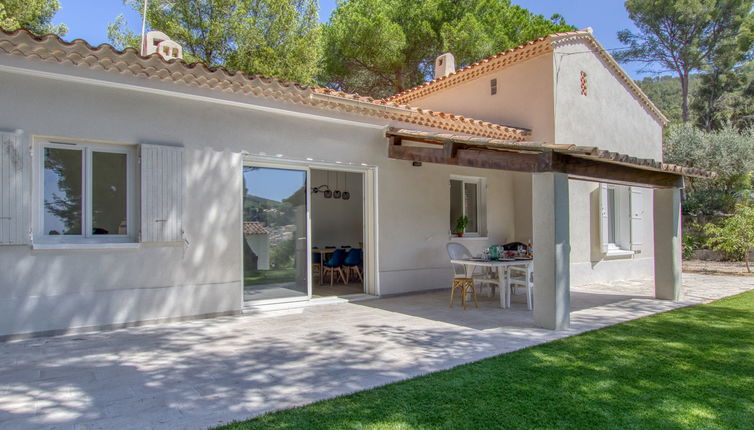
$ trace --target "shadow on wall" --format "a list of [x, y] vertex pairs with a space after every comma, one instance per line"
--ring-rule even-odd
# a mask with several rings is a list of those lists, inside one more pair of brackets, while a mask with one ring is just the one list
[[187, 243], [155, 244], [142, 244], [139, 249], [30, 251], [27, 247], [3, 247], [0, 251], [2, 257], [15, 260], [12, 270], [5, 270], [0, 275], [0, 283], [4, 300], [0, 301], [0, 334], [42, 331], [222, 312], [240, 308], [242, 295], [240, 286], [242, 266], [240, 223], [241, 155], [228, 152], [218, 152], [207, 149], [199, 151], [187, 150], [184, 156], [183, 226]]

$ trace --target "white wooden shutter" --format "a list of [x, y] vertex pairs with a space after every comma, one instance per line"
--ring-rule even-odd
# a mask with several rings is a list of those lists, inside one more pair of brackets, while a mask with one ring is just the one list
[[644, 189], [637, 187], [630, 187], [630, 249], [634, 251], [640, 251], [643, 245], [642, 241], [644, 212]]
[[159, 145], [153, 145], [141, 144], [140, 149], [141, 189], [141, 227], [140, 242], [172, 242], [181, 241], [183, 237], [182, 215], [183, 207], [183, 148]]
[[29, 150], [24, 146], [21, 132], [15, 133], [0, 133], [0, 245], [17, 245], [29, 243], [30, 225], [30, 170]]
[[608, 252], [609, 228], [608, 197], [609, 199], [607, 184], [599, 184], [599, 234], [600, 248], [603, 253]]

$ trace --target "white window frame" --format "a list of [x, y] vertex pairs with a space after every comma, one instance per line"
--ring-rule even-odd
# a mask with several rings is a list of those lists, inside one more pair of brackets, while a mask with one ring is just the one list
[[[101, 143], [64, 139], [47, 138], [35, 140], [33, 165], [34, 171], [34, 205], [32, 239], [34, 244], [86, 244], [131, 243], [136, 242], [138, 238], [137, 213], [138, 206], [136, 188], [137, 145]], [[82, 205], [82, 235], [48, 235], [44, 228], [44, 148], [73, 149], [82, 151], [83, 186]], [[127, 158], [127, 185], [126, 200], [127, 208], [126, 212], [127, 234], [123, 235], [116, 234], [100, 235], [92, 234], [92, 152], [104, 152], [126, 154]]]
[[[607, 185], [608, 190], [612, 190], [614, 212], [608, 211], [609, 232], [610, 225], [614, 226], [614, 242], [608, 242], [607, 256], [618, 255], [629, 255], [634, 253], [631, 250], [631, 234], [630, 189], [624, 186]], [[607, 207], [609, 208], [609, 202], [606, 202]]]
[[[455, 175], [451, 175], [448, 182], [450, 191], [450, 181], [459, 181], [462, 183], [461, 190], [463, 197], [463, 203], [462, 207], [464, 216], [467, 216], [465, 200], [465, 184], [473, 184], [477, 185], [477, 232], [468, 232], [464, 231], [464, 237], [486, 237], [486, 178], [478, 177]], [[456, 232], [451, 230], [451, 236]], [[449, 204], [450, 202], [450, 194], [448, 194], [449, 198]]]

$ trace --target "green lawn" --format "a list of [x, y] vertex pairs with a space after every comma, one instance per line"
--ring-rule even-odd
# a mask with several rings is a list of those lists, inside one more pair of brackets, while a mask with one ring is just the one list
[[754, 428], [754, 291], [708, 304], [680, 309], [553, 342], [417, 378], [295, 409], [265, 415], [252, 420], [223, 427], [228, 429], [402, 429], [561, 428], [618, 428], [623, 429]]
[[288, 269], [266, 270], [248, 270], [244, 272], [244, 285], [246, 286], [268, 284], [276, 283], [293, 282], [296, 278], [295, 268], [286, 268]]

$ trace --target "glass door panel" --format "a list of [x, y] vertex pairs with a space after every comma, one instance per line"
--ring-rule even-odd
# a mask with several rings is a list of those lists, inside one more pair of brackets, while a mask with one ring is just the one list
[[244, 301], [305, 298], [309, 296], [308, 286], [307, 231], [307, 171], [261, 167], [243, 166], [243, 184], [244, 188], [243, 207], [244, 291]]

